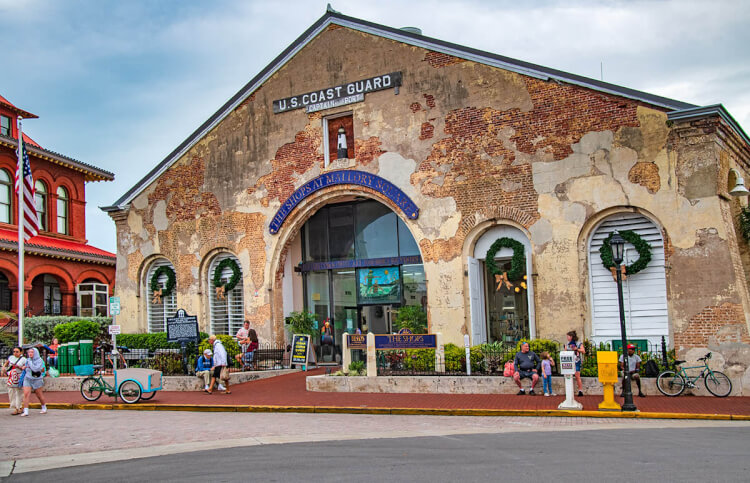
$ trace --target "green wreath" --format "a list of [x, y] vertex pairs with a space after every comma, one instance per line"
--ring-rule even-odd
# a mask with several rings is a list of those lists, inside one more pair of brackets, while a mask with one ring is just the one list
[[[241, 271], [239, 266], [235, 260], [231, 258], [228, 258], [221, 261], [217, 266], [214, 272], [213, 283], [215, 287], [219, 287], [224, 286], [225, 293], [231, 291], [241, 279]], [[221, 277], [224, 269], [228, 267], [232, 270], [232, 275], [229, 281], [225, 284], [222, 284], [222, 280]]]
[[495, 254], [502, 248], [510, 248], [514, 251], [511, 261], [511, 269], [508, 273], [508, 279], [511, 281], [519, 280], [523, 277], [526, 268], [525, 249], [523, 243], [511, 238], [504, 237], [498, 239], [491, 245], [486, 254], [485, 263], [488, 270], [491, 274], [498, 275], [502, 275], [503, 271], [498, 268], [495, 261]]
[[170, 295], [176, 284], [176, 278], [175, 273], [170, 266], [162, 266], [157, 268], [153, 274], [150, 283], [150, 288], [152, 292], [155, 292], [161, 288], [158, 279], [163, 274], [167, 276], [166, 286], [162, 290], [161, 297], [166, 297]]
[[[631, 264], [626, 266], [626, 275], [632, 275], [646, 268], [651, 259], [651, 248], [650, 244], [641, 238], [641, 236], [631, 230], [626, 230], [619, 232], [623, 239], [633, 245], [639, 254], [639, 258]], [[613, 232], [604, 240], [600, 250], [600, 256], [603, 266], [607, 269], [615, 267], [610, 241], [615, 232]]]

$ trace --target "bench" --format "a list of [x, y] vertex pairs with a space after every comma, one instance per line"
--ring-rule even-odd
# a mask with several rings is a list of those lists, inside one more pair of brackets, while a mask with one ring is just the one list
[[[259, 365], [265, 368], [272, 368], [277, 365], [281, 366], [283, 362], [285, 353], [284, 349], [273, 348], [275, 349], [256, 349], [254, 352], [252, 364], [256, 369]], [[263, 362], [267, 362], [269, 361], [273, 362], [270, 364], [262, 364]], [[243, 369], [248, 368], [247, 364]]]

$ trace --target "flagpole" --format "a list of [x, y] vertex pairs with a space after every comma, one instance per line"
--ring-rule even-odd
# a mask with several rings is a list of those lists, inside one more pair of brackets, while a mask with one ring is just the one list
[[23, 332], [24, 306], [25, 297], [24, 288], [24, 278], [25, 274], [24, 267], [24, 205], [23, 201], [24, 191], [23, 168], [23, 147], [22, 124], [22, 118], [20, 115], [17, 122], [18, 130], [18, 169], [17, 171], [20, 177], [16, 182], [18, 189], [17, 205], [18, 216], [17, 220], [18, 228], [18, 255], [19, 259], [18, 268], [18, 346], [23, 346]]

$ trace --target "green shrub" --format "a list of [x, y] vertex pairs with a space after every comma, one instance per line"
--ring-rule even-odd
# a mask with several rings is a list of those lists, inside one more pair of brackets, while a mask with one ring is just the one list
[[308, 312], [291, 312], [288, 318], [289, 322], [289, 329], [292, 334], [308, 334], [312, 336], [317, 335], [317, 330], [315, 327], [316, 315]]
[[[130, 349], [147, 349], [152, 352], [158, 349], [178, 349], [182, 346], [178, 343], [171, 343], [167, 342], [167, 335], [164, 331], [159, 333], [140, 334], [121, 334], [117, 336], [117, 342], [118, 346], [124, 346]], [[197, 349], [194, 344], [187, 344], [186, 351], [190, 354], [197, 353]], [[208, 337], [207, 333], [200, 332], [200, 340], [202, 341]]]
[[151, 369], [161, 371], [165, 375], [180, 375], [184, 374], [182, 362], [182, 357], [180, 354], [168, 353], [162, 353], [149, 360], [149, 366]]
[[435, 371], [435, 349], [409, 349], [405, 351], [403, 362], [403, 368], [406, 370], [421, 371]]
[[[217, 338], [221, 341], [227, 352], [228, 365], [231, 366], [235, 361], [234, 356], [240, 353], [240, 348], [238, 343], [231, 336], [227, 335], [217, 335]], [[209, 343], [208, 337], [204, 340], [202, 340], [196, 353], [202, 353], [204, 350], [209, 349], [213, 351], [213, 347]]]
[[[37, 342], [50, 343], [55, 336], [54, 329], [57, 325], [83, 320], [83, 316], [37, 316], [33, 317], [24, 318], [23, 334], [25, 342]], [[85, 320], [96, 322], [102, 328], [102, 332], [106, 332], [106, 327], [112, 324], [112, 317], [85, 317]]]
[[355, 376], [366, 375], [366, 367], [364, 361], [354, 361], [349, 364], [348, 371], [348, 375]]
[[60, 343], [76, 342], [82, 340], [98, 340], [103, 334], [103, 330], [100, 324], [96, 322], [88, 320], [79, 320], [79, 321], [60, 324], [54, 327], [54, 336], [58, 339]]
[[421, 306], [412, 305], [408, 305], [398, 309], [398, 311], [395, 322], [395, 330], [408, 329], [415, 334], [422, 334], [427, 333], [427, 316]]
[[[449, 343], [444, 346], [445, 368], [446, 372], [466, 372], [466, 359], [465, 348]], [[472, 372], [479, 372], [484, 370], [485, 364], [485, 357], [482, 351], [481, 345], [470, 347], [470, 356]]]

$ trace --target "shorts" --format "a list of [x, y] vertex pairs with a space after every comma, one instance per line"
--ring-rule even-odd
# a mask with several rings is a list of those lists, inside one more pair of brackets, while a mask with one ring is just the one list
[[33, 390], [38, 390], [44, 386], [44, 378], [35, 378], [26, 376], [23, 382], [23, 387], [29, 387]]
[[221, 377], [221, 372], [224, 366], [217, 366], [213, 368], [213, 372], [212, 377], [218, 379], [222, 378]]
[[582, 361], [579, 360], [575, 362], [575, 370], [576, 372], [580, 372], [581, 371]]
[[520, 370], [518, 371], [520, 378], [520, 379], [529, 378], [533, 378], [533, 376], [537, 373], [535, 373], [532, 371], [526, 371]]
[[246, 363], [250, 363], [253, 361], [254, 357], [254, 351], [249, 351], [251, 352], [245, 352], [243, 356], [244, 362]]

